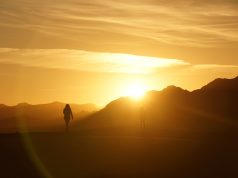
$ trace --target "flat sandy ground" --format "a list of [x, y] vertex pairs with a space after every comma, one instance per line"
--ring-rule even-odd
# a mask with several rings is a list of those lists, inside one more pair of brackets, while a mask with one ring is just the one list
[[5, 178], [36, 178], [40, 177], [53, 178], [135, 178], [143, 177], [144, 178], [164, 178], [168, 177], [177, 178], [238, 178], [238, 139], [226, 137], [223, 138], [215, 137], [207, 139], [199, 138], [182, 138], [166, 137], [162, 136], [154, 137], [146, 135], [122, 136], [109, 136], [111, 135], [103, 136], [88, 135], [77, 133], [36, 133], [32, 134], [0, 134], [0, 177]]

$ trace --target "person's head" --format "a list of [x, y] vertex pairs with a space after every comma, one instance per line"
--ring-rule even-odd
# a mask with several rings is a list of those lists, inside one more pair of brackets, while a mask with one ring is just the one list
[[70, 108], [70, 105], [68, 104], [66, 104], [65, 108]]

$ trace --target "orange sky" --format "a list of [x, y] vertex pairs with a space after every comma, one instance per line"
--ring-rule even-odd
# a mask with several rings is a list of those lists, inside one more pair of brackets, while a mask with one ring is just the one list
[[199, 1], [191, 0], [174, 1], [154, 0], [134, 0], [130, 1], [122, 0], [115, 1], [111, 0], [93, 0], [89, 1], [81, 0], [16, 0], [12, 1], [2, 0], [0, 7], [0, 102], [12, 105], [20, 102], [39, 103], [58, 101], [80, 103], [91, 102], [102, 105], [125, 94], [125, 90], [133, 85], [144, 85], [150, 90], [158, 90], [172, 84], [191, 90], [199, 88], [215, 78], [220, 77], [232, 78], [238, 75], [238, 1], [204, 0]]

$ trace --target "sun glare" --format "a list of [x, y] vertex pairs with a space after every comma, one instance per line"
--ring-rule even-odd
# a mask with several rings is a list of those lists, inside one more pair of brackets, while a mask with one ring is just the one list
[[139, 84], [135, 84], [131, 85], [126, 88], [124, 94], [125, 92], [125, 96], [128, 96], [134, 99], [138, 100], [142, 98], [143, 98], [143, 95], [144, 97], [146, 90], [147, 92], [147, 87], [145, 85]]

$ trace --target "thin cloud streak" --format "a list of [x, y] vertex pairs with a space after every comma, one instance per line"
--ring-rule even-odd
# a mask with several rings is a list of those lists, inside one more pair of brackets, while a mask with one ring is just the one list
[[175, 66], [179, 66], [188, 65], [185, 61], [174, 59], [165, 59], [153, 57], [149, 57], [132, 55], [128, 54], [106, 53], [92, 52], [79, 50], [57, 49], [18, 49], [0, 48], [0, 63], [17, 64], [27, 66], [39, 67], [48, 68], [54, 68], [74, 70], [82, 71], [97, 72], [105, 72], [128, 73], [149, 73], [153, 72], [156, 68], [163, 68]]
[[205, 64], [194, 65], [185, 61], [177, 59], [167, 59], [155, 57], [138, 56], [134, 55], [126, 54], [115, 53], [93, 52], [80, 50], [58, 49], [24, 49], [4, 48], [0, 48], [0, 63], [9, 64], [16, 64], [25, 66], [47, 68], [52, 68], [61, 69], [82, 71], [91, 72], [101, 72], [105, 73], [109, 72], [118, 73], [122, 73], [143, 74], [167, 72], [172, 70], [178, 72], [183, 72], [203, 70], [231, 70], [229, 69], [237, 70], [238, 66], [232, 65]]
[[193, 69], [220, 69], [224, 68], [228, 69], [231, 68], [229, 69], [236, 68], [238, 69], [238, 66], [234, 65], [226, 65], [212, 64], [200, 64], [202, 65], [197, 65], [193, 66]]

